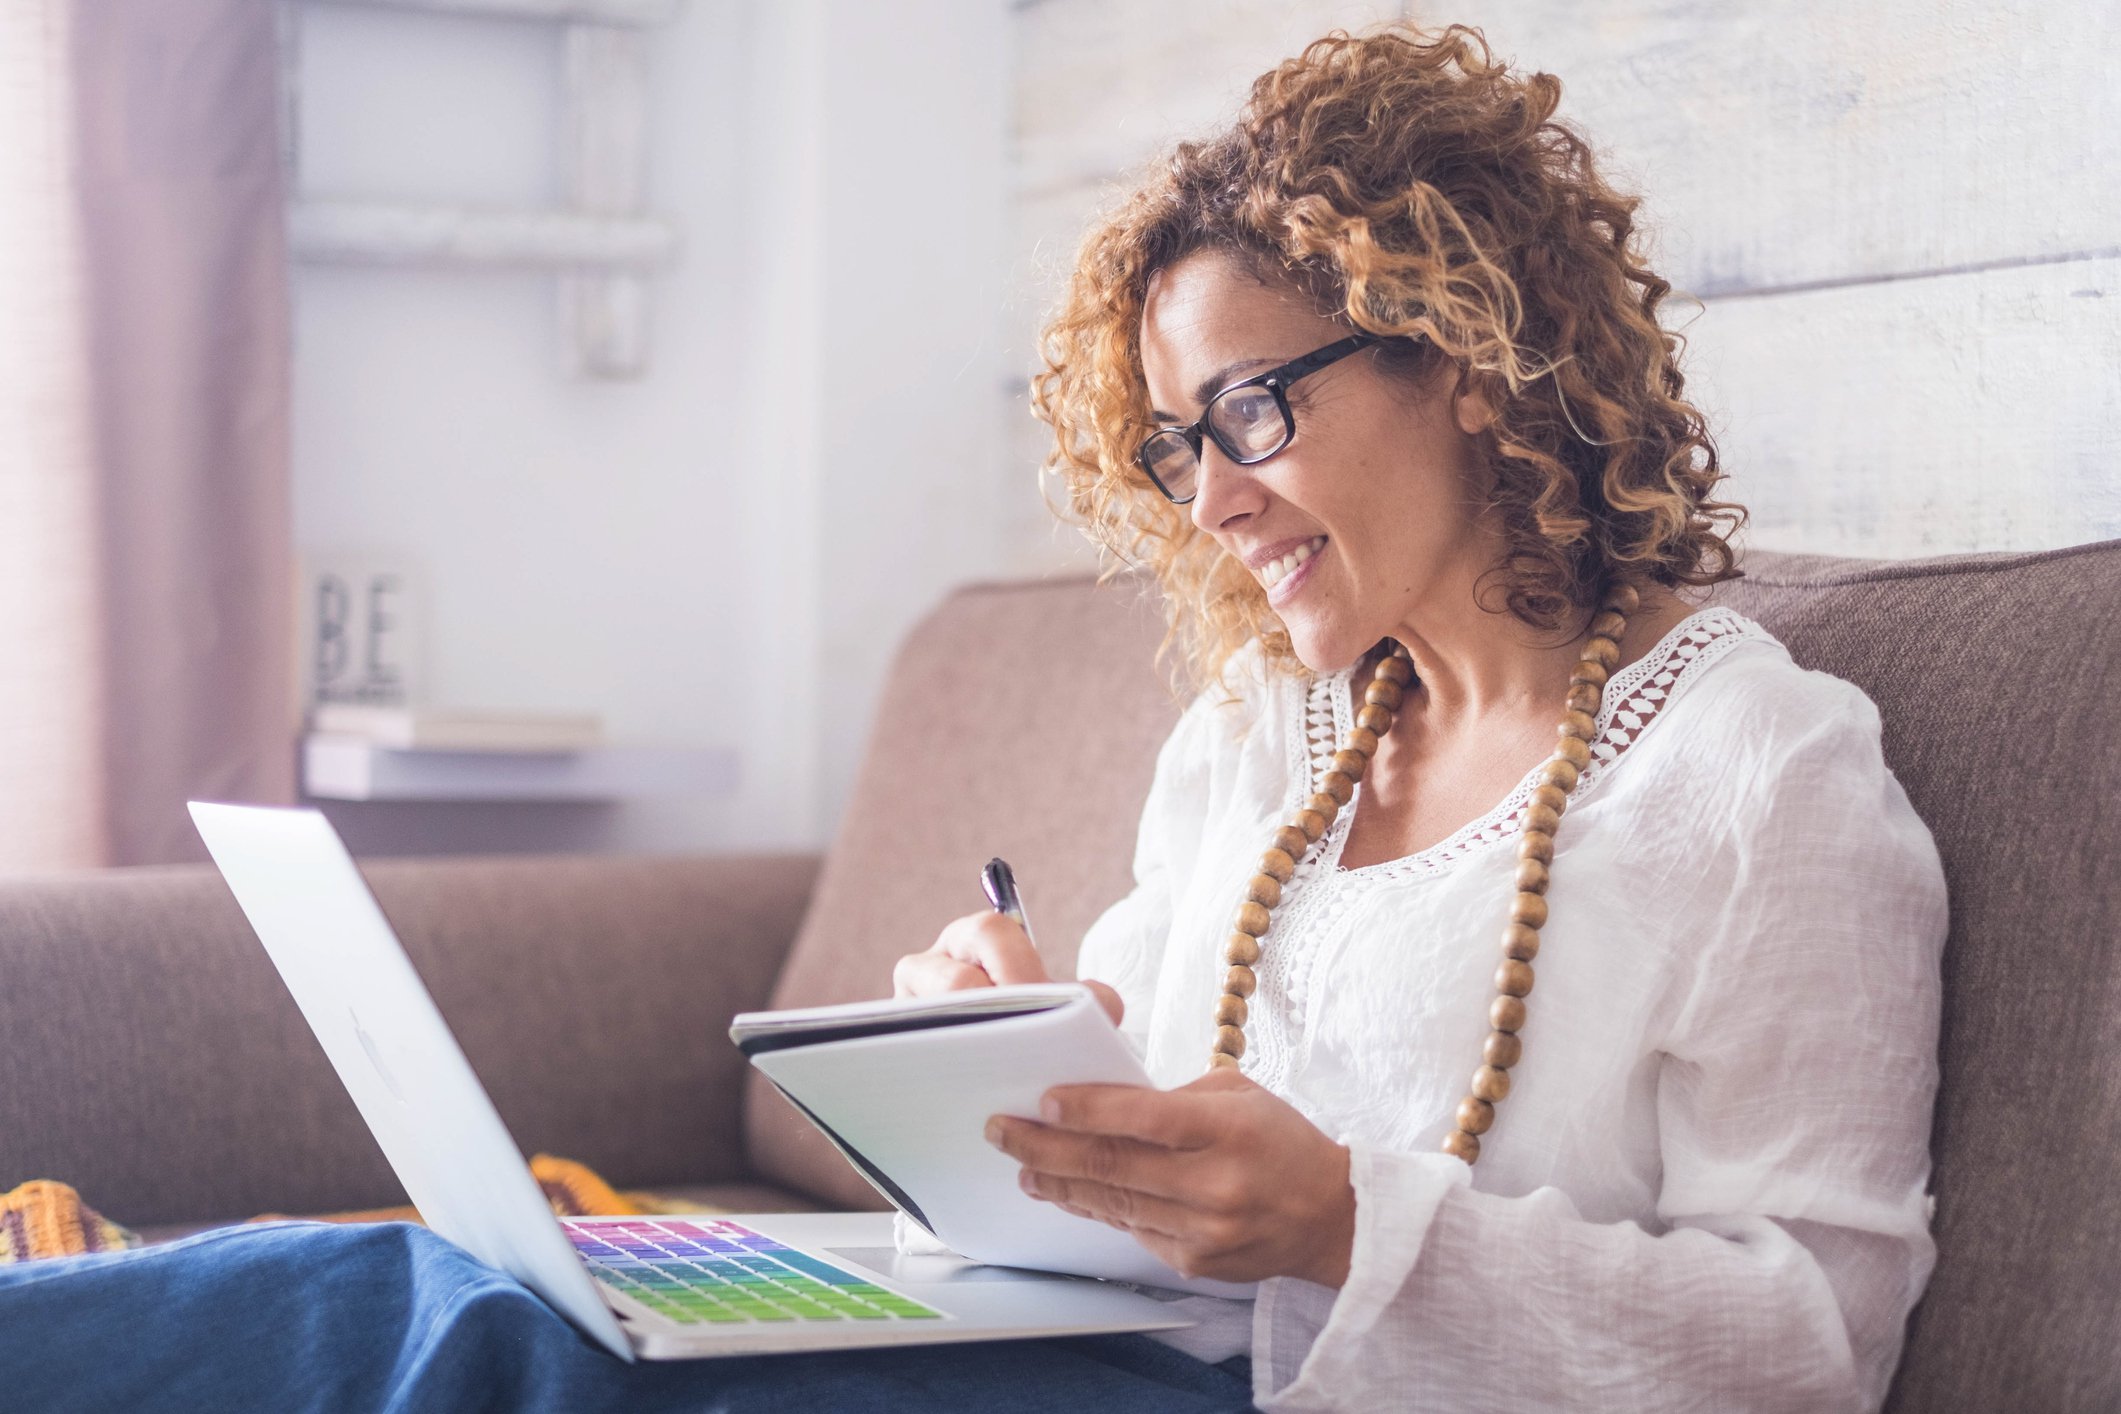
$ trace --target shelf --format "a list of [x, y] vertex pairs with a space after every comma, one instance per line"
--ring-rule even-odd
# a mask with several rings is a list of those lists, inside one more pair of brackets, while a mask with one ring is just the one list
[[727, 795], [734, 791], [739, 773], [735, 751], [715, 748], [609, 747], [562, 753], [536, 753], [406, 750], [378, 746], [360, 738], [310, 734], [302, 742], [303, 790], [311, 798], [331, 800], [455, 801], [611, 801], [650, 797]]
[[571, 270], [582, 266], [644, 271], [670, 263], [680, 240], [675, 225], [659, 217], [604, 215], [564, 210], [484, 210], [436, 205], [306, 198], [290, 203], [289, 240], [295, 257], [309, 262], [397, 265], [509, 266]]

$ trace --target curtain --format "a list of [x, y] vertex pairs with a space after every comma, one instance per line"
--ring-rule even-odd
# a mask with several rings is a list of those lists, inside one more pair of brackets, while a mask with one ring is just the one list
[[0, 870], [19, 871], [204, 858], [182, 804], [189, 797], [280, 802], [293, 799], [296, 718], [289, 464], [289, 315], [274, 0], [8, 0], [0, 5]]

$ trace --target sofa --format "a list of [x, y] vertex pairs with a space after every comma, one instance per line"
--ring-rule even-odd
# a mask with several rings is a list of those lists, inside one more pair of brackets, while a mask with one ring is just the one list
[[[879, 1198], [785, 1103], [748, 1073], [724, 1032], [734, 1012], [882, 995], [895, 957], [928, 944], [945, 920], [979, 906], [978, 867], [996, 853], [1015, 863], [1047, 948], [1063, 968], [1095, 914], [1127, 889], [1135, 818], [1161, 741], [1182, 705], [1153, 664], [1162, 618], [1140, 584], [1072, 579], [969, 587], [952, 595], [910, 634], [891, 671], [848, 809], [825, 855], [366, 860], [364, 872], [522, 1148], [583, 1160], [620, 1186], [653, 1187], [733, 1210], [877, 1207]], [[1858, 682], [1881, 707], [1887, 757], [1938, 840], [1951, 885], [1941, 1083], [1933, 1140], [1939, 1266], [1911, 1328], [1889, 1408], [2085, 1410], [2121, 1408], [2121, 947], [2121, 540], [2039, 553], [1880, 562], [1756, 553], [1717, 597], [1768, 626], [1802, 663]], [[207, 865], [0, 879], [0, 1190], [39, 1176], [70, 1182], [107, 1215], [155, 1237], [265, 1212], [321, 1212], [403, 1201], [400, 1191], [218, 875]]]

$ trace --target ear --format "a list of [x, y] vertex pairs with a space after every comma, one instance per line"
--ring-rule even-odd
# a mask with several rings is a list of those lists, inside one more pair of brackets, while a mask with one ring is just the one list
[[1465, 371], [1461, 371], [1452, 402], [1455, 419], [1462, 432], [1469, 436], [1478, 435], [1496, 420], [1497, 413], [1485, 393], [1477, 385], [1473, 384]]

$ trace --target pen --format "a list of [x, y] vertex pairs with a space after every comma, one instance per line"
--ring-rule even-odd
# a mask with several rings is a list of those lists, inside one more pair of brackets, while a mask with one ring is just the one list
[[1013, 919], [1021, 926], [1036, 951], [1036, 945], [1011, 868], [1003, 859], [995, 857], [982, 869], [982, 886], [995, 911]]

